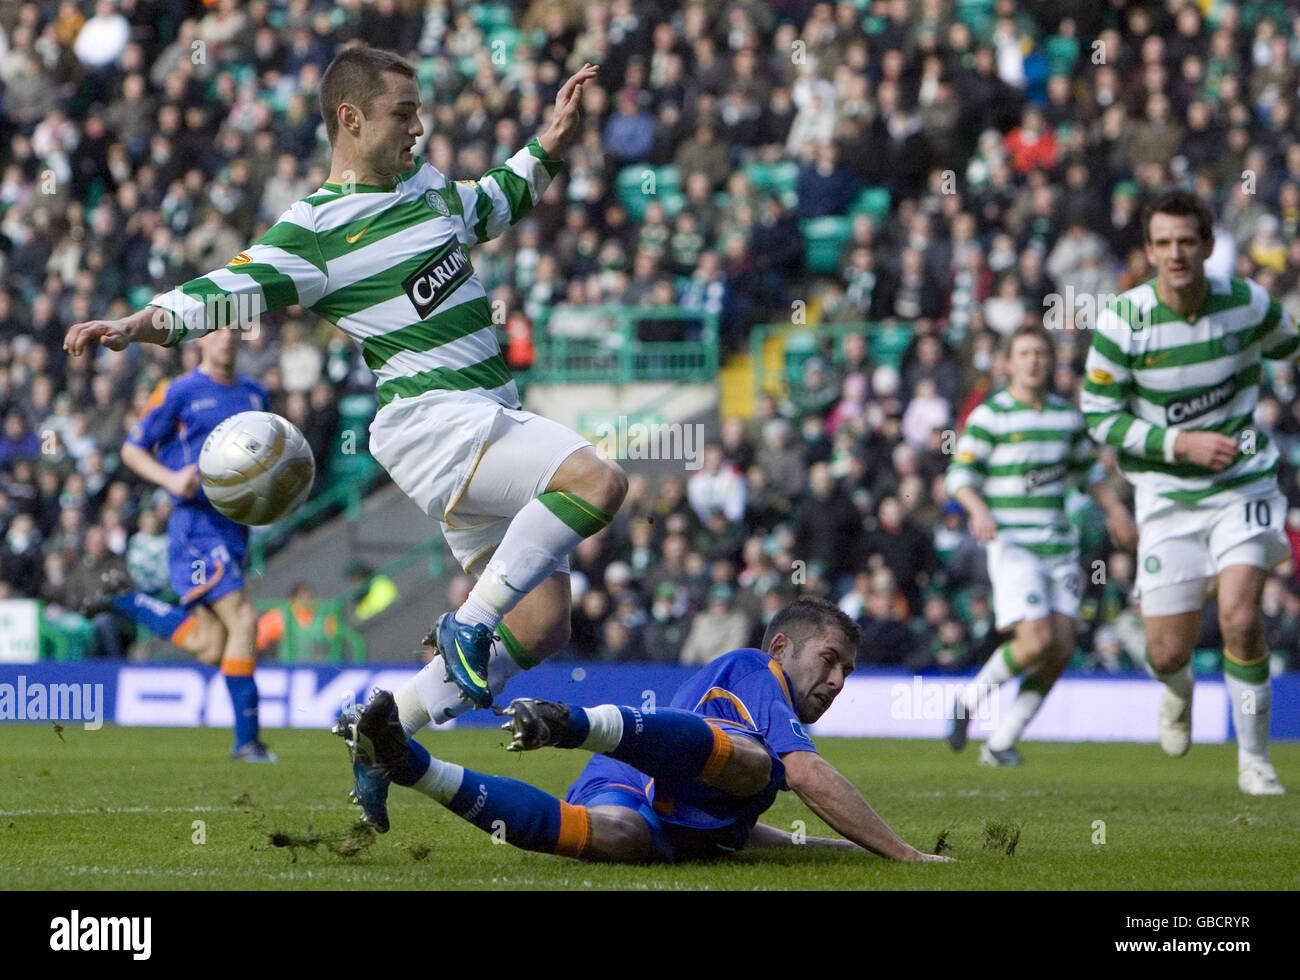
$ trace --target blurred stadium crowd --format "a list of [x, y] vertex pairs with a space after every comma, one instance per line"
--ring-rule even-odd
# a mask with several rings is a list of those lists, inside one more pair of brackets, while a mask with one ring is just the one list
[[[157, 382], [196, 363], [194, 346], [65, 359], [61, 335], [72, 321], [126, 314], [157, 292], [226, 261], [325, 178], [329, 156], [314, 98], [321, 73], [338, 46], [358, 40], [406, 54], [420, 67], [427, 137], [417, 151], [449, 175], [471, 178], [508, 156], [541, 127], [563, 78], [587, 60], [602, 67], [584, 93], [584, 129], [543, 201], [517, 229], [475, 251], [475, 268], [508, 311], [507, 359], [518, 369], [533, 362], [528, 323], [555, 306], [676, 304], [720, 314], [725, 347], [743, 350], [754, 324], [785, 320], [801, 301], [812, 323], [910, 323], [914, 335], [897, 364], [878, 362], [861, 330], [816, 352], [785, 396], [764, 398], [755, 421], [730, 420], [701, 470], [654, 485], [638, 479], [614, 527], [576, 554], [574, 656], [697, 661], [760, 636], [763, 623], [792, 591], [826, 592], [865, 623], [867, 659], [954, 670], [978, 661], [993, 641], [983, 559], [940, 487], [950, 432], [999, 378], [997, 340], [1026, 319], [1041, 319], [1053, 296], [1115, 294], [1147, 277], [1138, 215], [1144, 195], [1176, 182], [1210, 199], [1219, 220], [1211, 271], [1251, 275], [1300, 313], [1300, 3], [959, 0], [751, 0], [465, 3], [448, 0], [65, 0], [0, 4], [0, 530], [0, 592], [75, 608], [109, 563], [125, 561], [143, 589], [155, 583], [167, 504], [118, 466], [117, 448]], [[338, 399], [374, 384], [341, 334], [297, 308], [272, 318], [245, 344], [239, 368], [262, 381], [323, 457], [335, 435]], [[1141, 654], [1141, 630], [1127, 597], [1132, 561], [1111, 551], [1096, 513], [1080, 506], [1086, 562], [1103, 561], [1105, 582], [1091, 575], [1083, 665], [1120, 670]], [[1277, 366], [1259, 414], [1285, 447], [1284, 491], [1299, 508], [1300, 407], [1293, 368]], [[1300, 668], [1300, 587], [1285, 567], [1264, 597], [1273, 648]], [[1060, 324], [1056, 389], [1073, 395], [1089, 335], [1068, 307]], [[848, 218], [832, 272], [808, 262], [808, 218]]]

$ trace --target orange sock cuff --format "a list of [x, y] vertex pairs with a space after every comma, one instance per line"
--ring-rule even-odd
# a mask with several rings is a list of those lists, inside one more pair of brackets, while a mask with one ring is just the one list
[[241, 658], [237, 659], [227, 657], [222, 659], [220, 666], [221, 672], [224, 676], [249, 677], [253, 676], [256, 662], [251, 658]]
[[706, 782], [719, 778], [726, 766], [733, 752], [733, 744], [730, 735], [717, 726], [711, 726], [713, 730], [714, 741], [712, 750], [701, 773], [701, 779]]
[[560, 824], [559, 835], [553, 851], [557, 855], [575, 858], [580, 858], [590, 843], [591, 831], [589, 812], [585, 806], [579, 806], [560, 801]]
[[197, 626], [197, 616], [191, 615], [184, 619], [171, 635], [170, 640], [174, 645], [181, 646]]

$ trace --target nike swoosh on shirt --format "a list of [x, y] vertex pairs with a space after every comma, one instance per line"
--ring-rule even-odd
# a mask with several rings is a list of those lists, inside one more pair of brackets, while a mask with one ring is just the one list
[[354, 235], [345, 235], [346, 243], [353, 244], [361, 238], [369, 229], [370, 225], [367, 226]]

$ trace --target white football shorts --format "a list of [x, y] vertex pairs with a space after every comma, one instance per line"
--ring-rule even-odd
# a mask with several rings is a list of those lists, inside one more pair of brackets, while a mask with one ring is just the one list
[[1162, 616], [1200, 610], [1216, 586], [1217, 575], [1229, 565], [1247, 565], [1269, 570], [1290, 557], [1290, 546], [1284, 530], [1287, 512], [1286, 498], [1274, 484], [1264, 493], [1245, 494], [1228, 491], [1196, 504], [1177, 503], [1163, 498], [1139, 501], [1139, 538], [1136, 592], [1144, 616]]
[[[530, 412], [508, 408], [486, 397], [439, 391], [393, 402], [380, 409], [370, 427], [370, 450], [400, 488], [428, 515], [438, 521], [456, 560], [467, 572], [480, 570], [501, 541], [513, 516], [543, 492], [566, 457], [592, 443], [563, 425]], [[568, 572], [567, 556], [556, 571]]]
[[1017, 545], [995, 539], [987, 545], [988, 572], [992, 582], [996, 629], [1004, 630], [1021, 621], [1044, 618], [1055, 611], [1076, 619], [1082, 599], [1078, 551], [1057, 557], [1041, 557]]

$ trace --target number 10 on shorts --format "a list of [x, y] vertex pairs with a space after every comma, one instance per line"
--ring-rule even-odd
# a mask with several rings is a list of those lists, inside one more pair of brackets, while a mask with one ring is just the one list
[[1259, 527], [1269, 527], [1271, 523], [1271, 509], [1269, 503], [1263, 500], [1244, 502], [1245, 512], [1245, 521], [1247, 525], [1253, 524]]

